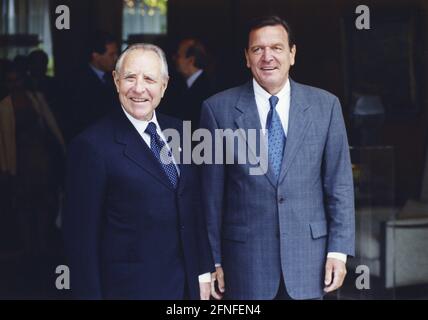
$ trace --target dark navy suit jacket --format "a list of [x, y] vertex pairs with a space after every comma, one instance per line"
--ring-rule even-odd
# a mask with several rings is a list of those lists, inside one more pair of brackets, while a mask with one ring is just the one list
[[[180, 178], [178, 189], [174, 190], [156, 158], [120, 108], [118, 110], [81, 134], [73, 141], [69, 149], [66, 188], [66, 201], [63, 224], [65, 245], [69, 260], [71, 285], [75, 297], [82, 299], [181, 299], [185, 297], [199, 299], [198, 275], [212, 271], [213, 265], [206, 230], [200, 208], [199, 178], [194, 166], [179, 164]], [[160, 129], [173, 128], [181, 131], [181, 122], [157, 113]]]

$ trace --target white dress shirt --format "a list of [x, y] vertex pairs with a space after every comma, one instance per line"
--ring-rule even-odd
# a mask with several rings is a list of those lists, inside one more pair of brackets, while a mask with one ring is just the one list
[[[157, 133], [161, 138], [165, 144], [169, 147], [158, 123], [156, 116], [156, 112], [154, 110], [152, 119], [150, 121], [140, 120], [136, 119], [129, 114], [122, 106], [122, 108], [126, 116], [130, 121], [143, 139], [150, 149], [151, 136], [145, 132], [145, 131], [149, 123], [152, 122], [156, 125], [156, 129]], [[211, 282], [211, 276], [209, 272], [199, 276], [199, 282]], [[178, 174], [180, 173], [175, 160], [173, 157], [173, 161], [176, 167]]]
[[[289, 111], [290, 107], [290, 84], [288, 80], [285, 85], [276, 95], [279, 99], [275, 109], [277, 112], [281, 121], [285, 136], [287, 136], [288, 132]], [[266, 128], [266, 124], [268, 113], [270, 110], [270, 106], [269, 99], [272, 95], [266, 91], [259, 85], [255, 79], [253, 79], [253, 86], [256, 103], [263, 133]]]
[[158, 123], [155, 110], [153, 113], [152, 119], [150, 121], [140, 120], [135, 118], [128, 113], [122, 106], [122, 108], [126, 116], [130, 121], [148, 146], [150, 149], [151, 138], [149, 134], [145, 132], [146, 129], [149, 123], [152, 122], [156, 125], [156, 129], [157, 133], [161, 138], [166, 145], [166, 141], [165, 137], [162, 132]]
[[[161, 129], [157, 120], [155, 111], [154, 110], [152, 118], [150, 121], [140, 120], [133, 117], [129, 114], [128, 113], [122, 106], [122, 108], [125, 114], [130, 121], [143, 139], [146, 143], [149, 148], [151, 148], [151, 138], [149, 134], [145, 132], [146, 129], [149, 123], [152, 122], [156, 125], [156, 129], [157, 133], [160, 137], [167, 147], [170, 152], [171, 150]], [[180, 177], [180, 172], [178, 167], [176, 163], [177, 163], [172, 152], [172, 159], [177, 171], [177, 172]]]
[[89, 64], [90, 67], [94, 72], [101, 82], [105, 83], [105, 78], [104, 80], [105, 72], [97, 68], [91, 64]]
[[200, 75], [201, 75], [203, 71], [204, 70], [200, 69], [194, 73], [188, 78], [186, 80], [187, 87], [190, 88]]

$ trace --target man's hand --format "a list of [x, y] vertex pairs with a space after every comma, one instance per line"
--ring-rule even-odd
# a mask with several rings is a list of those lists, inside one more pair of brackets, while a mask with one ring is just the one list
[[209, 282], [199, 282], [200, 292], [200, 300], [208, 300], [210, 299], [211, 289], [211, 283]]
[[[211, 282], [211, 294], [214, 298], [218, 300], [222, 299], [225, 288], [224, 275], [222, 267], [216, 267], [216, 272], [212, 273], [211, 276], [212, 281]], [[217, 292], [215, 282], [216, 284], [216, 280], [218, 284], [218, 288], [220, 292]]]
[[325, 282], [324, 280], [325, 286], [324, 291], [327, 293], [334, 291], [341, 287], [345, 278], [347, 272], [346, 269], [346, 265], [343, 261], [333, 258], [327, 258], [325, 269]]

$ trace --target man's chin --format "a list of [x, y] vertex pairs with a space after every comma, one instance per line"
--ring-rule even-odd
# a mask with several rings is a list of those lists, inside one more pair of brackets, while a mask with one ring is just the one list
[[260, 81], [258, 81], [261, 87], [262, 86], [266, 91], [270, 91], [270, 89], [278, 87], [279, 80], [278, 79], [274, 79], [271, 77], [267, 78], [264, 78]]
[[145, 121], [149, 121], [152, 119], [153, 115], [153, 110], [152, 110], [149, 108], [145, 108], [145, 110], [141, 110], [141, 109], [141, 107], [139, 108], [138, 107], [134, 106], [132, 109], [133, 111], [131, 115], [132, 115], [132, 117], [138, 120]]
[[147, 121], [149, 121], [153, 119], [153, 112], [147, 112], [149, 113], [139, 114], [138, 116], [138, 120]]

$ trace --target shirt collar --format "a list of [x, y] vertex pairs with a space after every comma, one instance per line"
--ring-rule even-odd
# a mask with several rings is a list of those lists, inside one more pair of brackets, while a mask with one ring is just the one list
[[140, 120], [135, 118], [128, 113], [122, 105], [122, 108], [126, 116], [137, 130], [140, 134], [140, 135], [144, 133], [147, 127], [150, 122], [153, 122], [156, 126], [157, 131], [159, 130], [160, 126], [159, 126], [155, 111], [153, 111], [153, 116], [151, 120], [150, 121]]
[[97, 68], [91, 64], [89, 64], [90, 67], [94, 72], [100, 80], [104, 82], [104, 78], [105, 72]]
[[204, 70], [200, 69], [194, 73], [186, 80], [187, 86], [189, 88], [190, 88], [201, 74], [202, 74], [203, 71]]
[[[260, 86], [257, 81], [253, 78], [253, 88], [255, 95], [261, 98], [267, 102], [272, 95]], [[282, 89], [274, 96], [278, 97], [280, 101], [288, 95], [290, 94], [290, 82], [288, 78], [286, 82], [286, 83]]]

